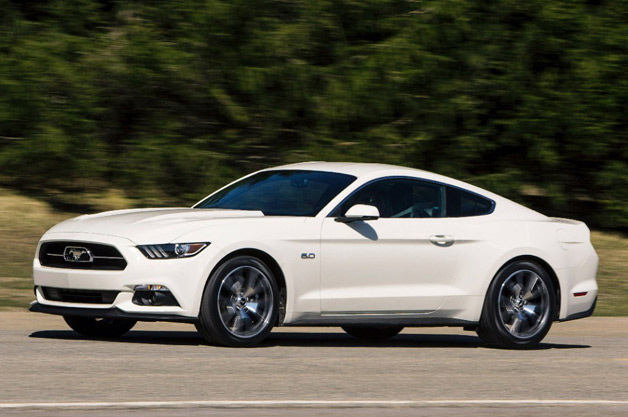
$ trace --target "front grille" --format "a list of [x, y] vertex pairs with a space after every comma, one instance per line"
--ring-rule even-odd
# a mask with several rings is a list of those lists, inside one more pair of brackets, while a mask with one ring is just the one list
[[[42, 266], [61, 268], [101, 270], [125, 270], [127, 263], [122, 255], [115, 247], [108, 245], [85, 242], [69, 241], [54, 241], [42, 243], [39, 254], [39, 260]], [[72, 255], [76, 252], [76, 256]]]
[[112, 304], [120, 291], [93, 290], [70, 289], [47, 287], [41, 287], [45, 299], [52, 301], [56, 301], [72, 303], [101, 304]]

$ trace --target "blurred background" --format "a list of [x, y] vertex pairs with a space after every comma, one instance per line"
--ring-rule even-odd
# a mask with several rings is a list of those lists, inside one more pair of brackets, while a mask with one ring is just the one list
[[628, 238], [628, 37], [628, 2], [623, 0], [242, 0], [224, 1], [0, 0], [0, 238], [8, 249], [0, 257], [0, 307], [24, 307], [31, 298], [30, 265], [37, 239], [52, 223], [75, 214], [117, 208], [174, 205], [189, 206], [218, 187], [248, 172], [277, 164], [311, 160], [383, 162], [426, 169], [476, 184], [550, 215], [581, 219], [594, 229], [594, 243], [602, 257], [600, 314], [628, 314]]

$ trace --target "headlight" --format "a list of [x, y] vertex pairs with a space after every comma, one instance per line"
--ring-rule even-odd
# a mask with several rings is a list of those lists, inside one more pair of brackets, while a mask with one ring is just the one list
[[195, 256], [208, 246], [211, 243], [186, 243], [168, 244], [140, 245], [136, 247], [141, 251], [143, 255], [150, 259], [161, 259], [182, 258]]

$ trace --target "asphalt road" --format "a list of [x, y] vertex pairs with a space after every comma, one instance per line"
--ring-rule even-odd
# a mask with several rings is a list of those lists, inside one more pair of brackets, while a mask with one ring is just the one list
[[126, 336], [116, 340], [90, 340], [73, 333], [59, 317], [23, 312], [2, 312], [0, 316], [0, 416], [143, 416], [310, 416], [477, 416], [515, 412], [533, 412], [536, 416], [551, 415], [587, 416], [591, 415], [628, 416], [628, 318], [593, 318], [555, 325], [539, 349], [526, 351], [501, 350], [484, 347], [475, 334], [456, 329], [408, 329], [389, 341], [373, 344], [359, 342], [335, 328], [278, 328], [261, 347], [244, 349], [221, 348], [205, 345], [191, 325], [159, 323], [140, 324]]

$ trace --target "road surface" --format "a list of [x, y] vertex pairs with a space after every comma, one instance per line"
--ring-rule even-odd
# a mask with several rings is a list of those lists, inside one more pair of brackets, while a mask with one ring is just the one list
[[0, 312], [0, 415], [15, 416], [225, 416], [403, 416], [478, 416], [496, 413], [531, 412], [538, 416], [551, 415], [587, 416], [591, 415], [628, 416], [628, 318], [592, 318], [565, 323], [556, 323], [538, 350], [516, 351], [486, 348], [474, 334], [454, 328], [408, 329], [387, 342], [366, 343], [355, 340], [336, 328], [283, 328], [275, 330], [264, 344], [256, 348], [236, 349], [207, 346], [190, 324], [142, 323], [127, 335], [115, 340], [93, 340], [81, 337], [70, 330], [60, 317], [24, 312]]

